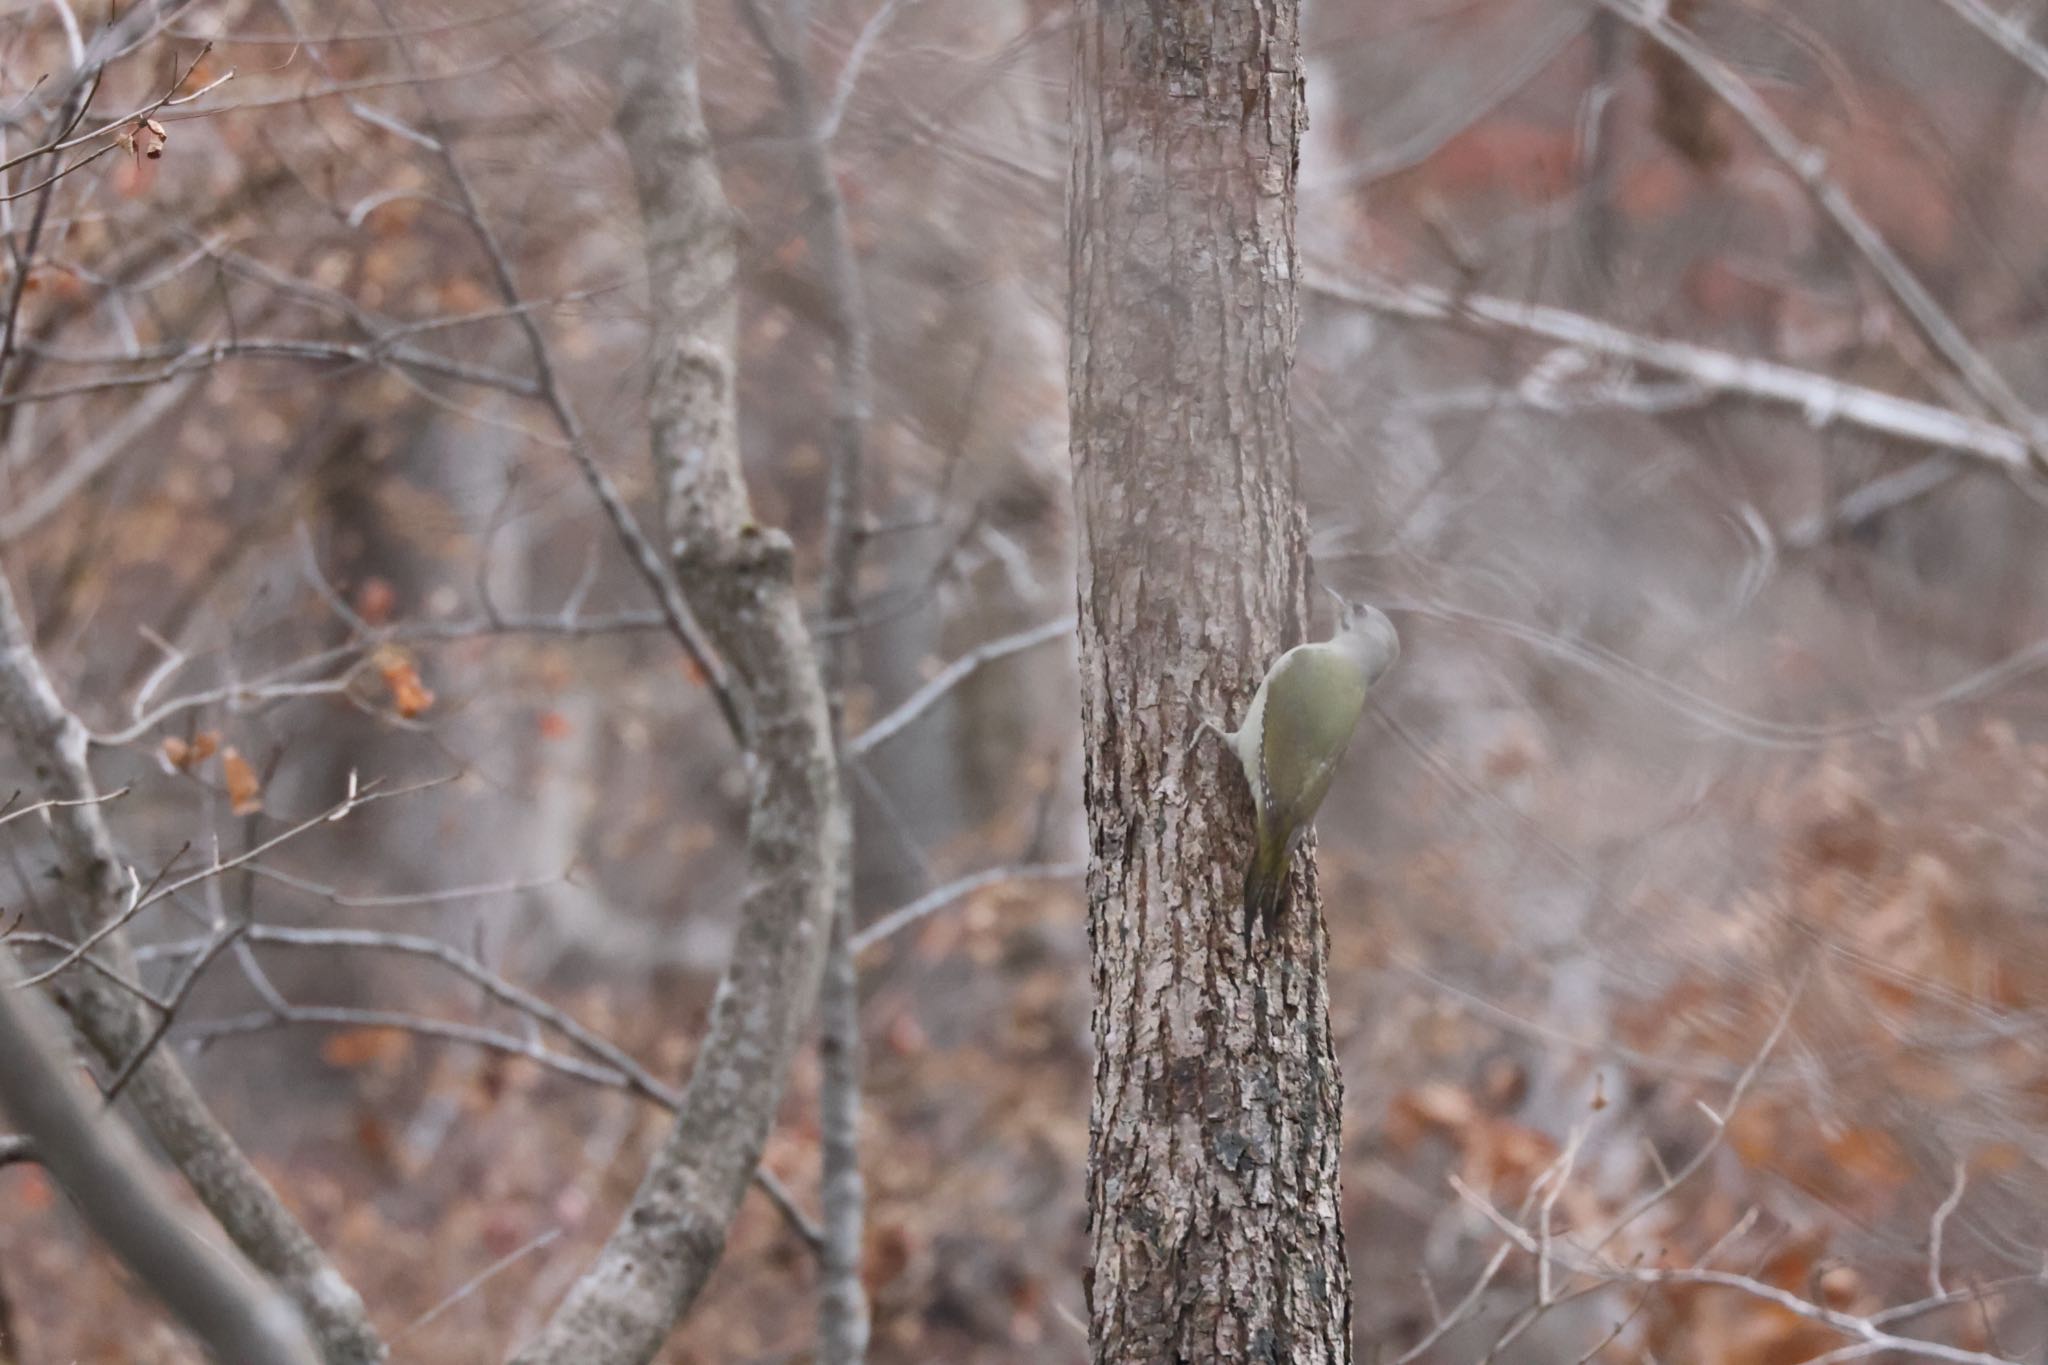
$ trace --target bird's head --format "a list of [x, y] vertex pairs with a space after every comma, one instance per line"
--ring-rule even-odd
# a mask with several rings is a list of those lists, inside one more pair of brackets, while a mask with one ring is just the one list
[[1337, 602], [1339, 614], [1336, 638], [1356, 641], [1365, 658], [1370, 676], [1376, 679], [1390, 669], [1399, 657], [1401, 648], [1398, 634], [1392, 622], [1383, 611], [1369, 603], [1348, 599], [1334, 589], [1325, 588]]

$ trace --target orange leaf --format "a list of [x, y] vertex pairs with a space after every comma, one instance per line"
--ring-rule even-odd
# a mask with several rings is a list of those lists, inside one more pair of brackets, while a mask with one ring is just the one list
[[223, 776], [232, 811], [238, 815], [248, 815], [260, 812], [262, 808], [261, 782], [252, 766], [232, 745], [221, 752]]
[[411, 1037], [402, 1030], [382, 1027], [363, 1027], [338, 1031], [328, 1035], [322, 1042], [320, 1056], [327, 1065], [341, 1069], [354, 1070], [373, 1065], [387, 1067], [404, 1060], [410, 1051]]
[[188, 772], [212, 756], [219, 749], [219, 734], [212, 731], [201, 731], [189, 740], [175, 736], [167, 736], [160, 742], [160, 753], [166, 764], [173, 769]]
[[412, 660], [398, 650], [387, 648], [380, 651], [376, 658], [378, 672], [391, 695], [394, 708], [402, 718], [412, 719], [426, 712], [435, 702], [435, 694], [424, 685]]

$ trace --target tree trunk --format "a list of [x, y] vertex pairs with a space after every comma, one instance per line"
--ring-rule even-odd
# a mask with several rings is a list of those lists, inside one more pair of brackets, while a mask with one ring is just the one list
[[1295, 0], [1089, 0], [1081, 17], [1070, 204], [1070, 407], [1080, 550], [1080, 602], [1097, 1064], [1091, 1161], [1091, 1331], [1096, 1361], [1348, 1361], [1351, 1305], [1338, 1202], [1340, 1087], [1328, 1028], [1325, 937], [1310, 859], [1303, 857], [1279, 931], [1244, 948], [1240, 880], [1250, 850], [1250, 797], [1232, 759], [1213, 741], [1184, 752], [1198, 716], [1237, 722], [1267, 662], [1300, 637], [1307, 614], [1306, 542], [1287, 398], [1297, 325], [1294, 222], [1297, 154], [1304, 123]]

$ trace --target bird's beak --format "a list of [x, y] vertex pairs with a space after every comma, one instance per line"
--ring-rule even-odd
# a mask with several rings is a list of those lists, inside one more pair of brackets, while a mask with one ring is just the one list
[[1339, 591], [1325, 583], [1321, 585], [1323, 589], [1337, 603], [1340, 613], [1349, 611], [1349, 603]]

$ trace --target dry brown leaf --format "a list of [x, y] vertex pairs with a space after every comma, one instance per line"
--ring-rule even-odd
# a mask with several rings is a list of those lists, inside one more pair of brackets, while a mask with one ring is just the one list
[[435, 694], [425, 686], [412, 659], [401, 651], [388, 647], [379, 651], [374, 660], [379, 675], [391, 695], [393, 707], [402, 718], [413, 719], [430, 709], [435, 701]]
[[231, 745], [221, 751], [223, 778], [232, 811], [238, 815], [250, 815], [260, 812], [263, 806], [261, 782], [253, 766]]
[[163, 125], [155, 119], [145, 117], [137, 119], [125, 126], [117, 136], [118, 141], [134, 157], [155, 160], [162, 156], [167, 140], [167, 133]]
[[160, 754], [167, 765], [173, 769], [189, 772], [212, 756], [219, 748], [219, 734], [210, 730], [200, 732], [188, 739], [175, 736], [167, 736], [160, 742]]

